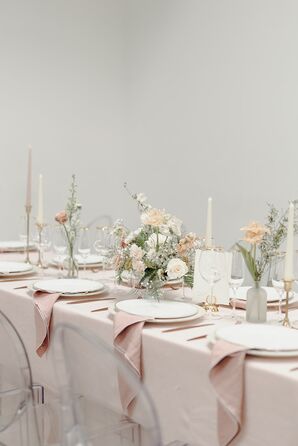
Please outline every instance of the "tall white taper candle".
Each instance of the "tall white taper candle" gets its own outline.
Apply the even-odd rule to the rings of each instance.
[[[291,202],[289,206],[288,215],[288,227],[286,245],[285,267],[284,274],[284,280],[287,281],[291,281],[294,279],[293,268],[294,246],[294,204]]]

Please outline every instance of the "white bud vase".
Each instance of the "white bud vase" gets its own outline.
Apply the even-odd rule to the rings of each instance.
[[[267,316],[267,295],[265,290],[261,287],[259,282],[255,282],[254,286],[250,288],[247,292],[246,313],[246,321],[253,323],[262,323],[266,322]]]

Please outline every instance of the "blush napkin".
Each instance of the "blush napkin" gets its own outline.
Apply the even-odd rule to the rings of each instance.
[[[114,345],[122,357],[127,361],[139,378],[142,378],[141,360],[142,346],[142,329],[148,317],[133,315],[121,311],[117,311],[114,316]],[[122,376],[118,375],[120,397],[123,409],[127,414],[131,410],[136,394],[134,390],[128,384]]]
[[[53,308],[54,305],[60,296],[60,293],[50,293],[39,291],[35,291],[33,297],[34,301],[35,313],[36,337],[36,353],[41,357],[47,350],[49,345],[50,337],[50,331]]]
[[[228,446],[238,434],[241,428],[242,420],[242,412],[244,396],[244,367],[247,348],[242,346],[219,340],[213,346],[209,376],[210,381],[216,393],[217,399],[218,427],[218,437],[220,446]]]

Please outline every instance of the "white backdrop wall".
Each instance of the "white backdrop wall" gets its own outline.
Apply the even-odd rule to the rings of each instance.
[[[298,132],[298,2],[291,0],[89,0],[0,1],[1,64],[0,79],[0,142],[2,161],[0,194],[2,209],[1,238],[16,237],[17,221],[23,210],[25,176],[26,144],[31,143],[34,150],[34,174],[43,173],[45,177],[45,197],[48,219],[64,205],[71,174],[77,172],[81,200],[84,207],[83,219],[87,221],[100,212],[124,217],[131,226],[137,223],[136,207],[122,189],[122,183],[127,180],[132,191],[144,191],[156,206],[165,207],[184,220],[189,229],[204,232],[206,199],[211,195],[214,200],[215,236],[219,243],[228,246],[239,236],[239,227],[254,218],[262,220],[266,211],[266,202],[271,201],[285,208],[289,199],[298,198],[297,162]]]

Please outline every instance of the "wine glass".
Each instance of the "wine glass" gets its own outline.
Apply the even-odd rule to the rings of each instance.
[[[66,236],[62,227],[59,225],[60,226],[55,226],[53,234],[53,246],[57,261],[59,269],[59,278],[62,278],[63,274],[63,268],[64,262],[67,256],[67,243]]]
[[[107,269],[106,268],[110,260],[111,254],[113,252],[114,248],[114,237],[112,233],[112,227],[108,226],[97,226],[96,231],[96,239],[94,243],[94,247],[97,253],[102,256],[103,269]]]
[[[90,241],[89,236],[88,227],[82,227],[80,233],[79,241],[78,246],[78,252],[82,258],[84,263],[84,272],[86,272],[87,259],[90,254],[91,250],[90,245]]]
[[[239,250],[234,249],[230,252],[231,256],[231,268],[229,276],[229,285],[233,292],[233,298],[231,299],[232,305],[232,319],[236,319],[236,293],[238,288],[243,284],[244,278],[244,262],[242,254]]]
[[[26,253],[27,237],[27,219],[24,215],[20,217],[19,226],[19,239],[24,245],[24,254]]]
[[[214,285],[225,275],[226,271],[226,264],[225,255],[221,248],[212,247],[214,248],[206,248],[201,251],[199,263],[199,267],[200,273],[203,279],[208,283],[209,287],[209,294],[206,298],[206,308],[209,312],[209,314],[213,315],[213,313],[218,311],[218,308],[216,304],[216,298],[214,295]]]
[[[48,267],[48,263],[46,262],[45,253],[46,252],[48,251],[51,246],[52,241],[51,240],[51,229],[49,225],[47,224],[45,224],[42,230],[40,244],[41,256],[42,264],[42,268],[44,268],[44,269]]]
[[[283,318],[282,313],[282,302],[284,294],[284,268],[285,254],[283,253],[277,253],[274,257],[274,268],[272,278],[272,284],[274,288],[278,294],[279,298],[279,302],[277,316],[277,322],[281,322]]]

